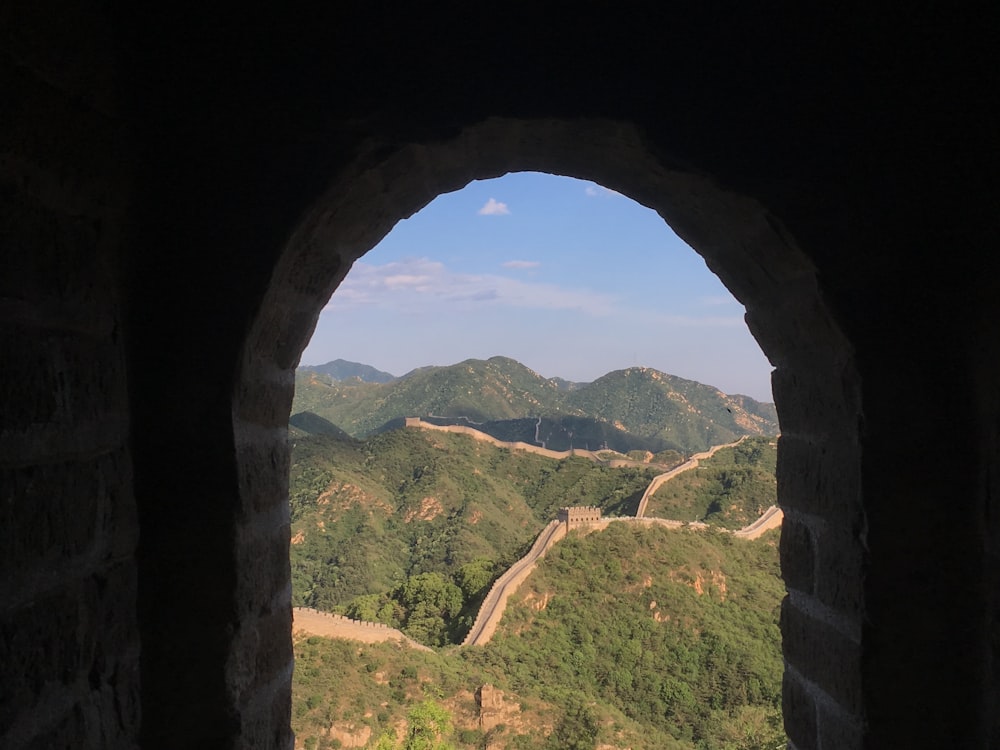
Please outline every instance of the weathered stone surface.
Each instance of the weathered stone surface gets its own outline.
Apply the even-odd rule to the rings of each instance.
[[[503,691],[496,688],[491,684],[483,684],[476,692],[475,697],[480,709],[480,729],[484,732],[488,732],[500,724],[505,723],[511,708],[505,704]]]

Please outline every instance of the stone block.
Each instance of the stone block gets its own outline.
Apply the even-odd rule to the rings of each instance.
[[[859,716],[852,719],[829,710],[821,704],[818,708],[818,736],[820,748],[836,748],[836,750],[861,750],[864,746],[864,735],[862,722]]]
[[[780,553],[782,577],[787,587],[809,594],[814,593],[815,583],[816,552],[810,531],[805,525],[786,516],[783,520],[780,541]]]
[[[254,625],[257,631],[257,636],[259,645],[256,649],[254,679],[250,689],[262,688],[271,683],[282,674],[291,672],[294,659],[291,636],[292,624],[291,608],[287,607],[279,611],[274,611],[258,616]]]
[[[782,707],[784,727],[789,740],[800,750],[805,750],[819,747],[816,741],[817,733],[817,713],[815,704],[806,687],[796,674],[786,669],[783,676],[782,689]]]
[[[99,111],[81,105],[73,95],[55,88],[26,67],[0,64],[0,88],[5,92],[6,116],[0,122],[0,140],[12,158],[0,162],[0,176],[5,171],[18,173],[24,192],[38,197],[47,205],[73,215],[98,216],[118,211],[122,205],[127,173],[123,166],[129,141],[122,137],[121,124]]]
[[[801,437],[782,435],[779,439],[777,462],[778,498],[783,508],[792,509],[821,518],[828,523],[845,528],[854,528],[860,525],[861,516],[860,501],[860,465],[857,445],[846,440],[828,439],[817,443]]]
[[[30,570],[38,566],[55,566],[83,555],[98,539],[98,524],[107,501],[107,489],[103,484],[98,467],[99,461],[83,461],[0,470],[0,580],[6,581],[27,576]]]
[[[294,375],[290,372],[286,373],[275,370],[268,373],[275,376],[272,380],[254,376],[258,373],[244,373],[244,377],[237,388],[234,398],[235,407],[234,412],[238,424],[242,422],[265,428],[287,428],[294,392]]]
[[[236,594],[243,613],[263,612],[272,607],[275,594],[288,588],[291,577],[289,557],[290,529],[286,504],[284,515],[284,522],[274,527],[261,529],[248,526],[240,529],[236,551],[238,556]]]
[[[9,726],[18,710],[22,711],[40,698],[43,690],[74,691],[72,684],[89,671],[90,664],[85,662],[93,650],[96,633],[95,623],[85,610],[84,593],[77,584],[8,613],[0,624],[0,664],[4,664],[4,678],[0,683],[0,726]]]
[[[256,440],[240,441],[237,447],[239,465],[241,501],[248,514],[272,513],[276,508],[288,505],[288,477],[290,465],[290,448],[285,430],[287,422],[278,430],[272,430],[258,436]]]
[[[849,359],[849,349],[844,336],[822,303],[814,273],[812,269],[799,271],[795,277],[782,283],[780,299],[775,300],[768,297],[768,305],[748,305],[746,321],[752,333],[766,353],[773,353],[773,360],[782,371],[812,368],[823,361],[825,370],[840,370]]]
[[[1,250],[5,272],[0,278],[0,297],[5,300],[4,313],[27,326],[110,335],[113,325],[114,297],[109,295],[110,280],[107,267],[101,260],[107,234],[99,217],[69,213],[46,205],[38,198],[17,190],[0,176],[0,225],[5,226],[5,241]]]
[[[857,376],[841,362],[824,362],[820,360],[794,367],[779,367],[772,374],[772,388],[783,435],[805,436],[811,439],[838,437],[856,440],[859,427],[860,406],[857,397],[853,395],[857,389]]]
[[[833,626],[800,610],[786,597],[782,604],[781,619],[782,645],[786,663],[793,665],[800,674],[821,689],[847,713],[860,715],[862,711],[862,689],[860,675],[860,645],[849,639]]]
[[[266,748],[276,750],[292,750],[294,745],[294,736],[290,728],[291,716],[291,692],[288,684],[284,687],[272,685],[253,696],[253,700],[241,707],[238,719],[239,723],[238,732],[240,747],[255,748]]]
[[[827,525],[819,532],[816,544],[816,560],[815,595],[826,606],[849,615],[860,616],[864,608],[864,594],[863,587],[865,563],[865,549],[855,530]]]
[[[116,344],[108,340],[54,333],[35,333],[31,335],[0,328],[0,350],[17,352],[18,356],[4,362],[5,371],[0,382],[0,413],[4,413],[4,423],[0,431],[0,465],[18,465],[88,456],[120,446],[125,438],[125,384],[123,362]]]

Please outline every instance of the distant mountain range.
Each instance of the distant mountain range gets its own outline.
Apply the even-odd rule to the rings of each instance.
[[[298,369],[315,372],[327,376],[335,381],[345,381],[354,379],[369,383],[387,383],[396,379],[396,376],[365,364],[347,361],[342,359],[337,359],[325,364],[312,366],[306,366]]]
[[[319,425],[328,435],[335,426],[356,439],[401,425],[404,417],[418,417],[441,424],[469,424],[502,440],[541,443],[553,450],[608,448],[622,452],[633,450],[694,452],[745,435],[776,435],[779,431],[775,406],[740,395],[730,396],[713,387],[640,366],[611,372],[591,383],[574,383],[557,378],[546,379],[512,358],[494,357],[487,360],[470,359],[450,366],[420,368],[398,378],[362,364],[339,360],[317,367],[304,367],[297,370],[292,425],[308,433],[310,424]],[[303,411],[322,418],[323,422],[300,415]]]

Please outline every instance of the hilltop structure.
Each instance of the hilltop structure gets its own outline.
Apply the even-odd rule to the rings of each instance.
[[[0,253],[0,484],[0,747],[291,749],[291,640],[287,426],[296,364],[323,307],[350,267],[400,220],[470,181],[530,169],[594,180],[655,210],[694,247],[746,308],[746,321],[770,361],[781,428],[777,487],[782,510],[784,717],[793,748],[851,750],[1000,747],[1000,278],[997,273],[1000,56],[996,7],[941,3],[895,4],[577,4],[440,5],[342,2],[230,6],[51,1],[4,4],[0,62]]]
[[[576,506],[572,507],[564,507],[559,509],[557,515],[557,520],[565,525],[567,531],[579,527],[600,523],[602,512],[600,507],[592,506]]]

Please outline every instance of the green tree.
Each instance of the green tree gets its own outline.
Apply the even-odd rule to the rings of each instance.
[[[462,590],[438,572],[418,574],[410,578],[394,592],[394,596],[401,604],[406,612],[403,630],[411,637],[423,643],[442,645],[447,641],[447,622],[460,612],[462,604]]]
[[[454,574],[454,581],[462,591],[465,601],[469,601],[481,593],[491,583],[493,576],[494,563],[488,559],[480,557],[460,567]]]
[[[547,745],[554,750],[592,750],[595,746],[599,728],[598,717],[593,708],[581,702],[574,701],[569,706],[562,720],[550,736]]]
[[[425,700],[412,708],[408,714],[406,736],[401,744],[390,732],[382,734],[375,745],[375,750],[454,750],[454,746],[447,739],[453,732],[451,717],[448,711],[432,700]]]

